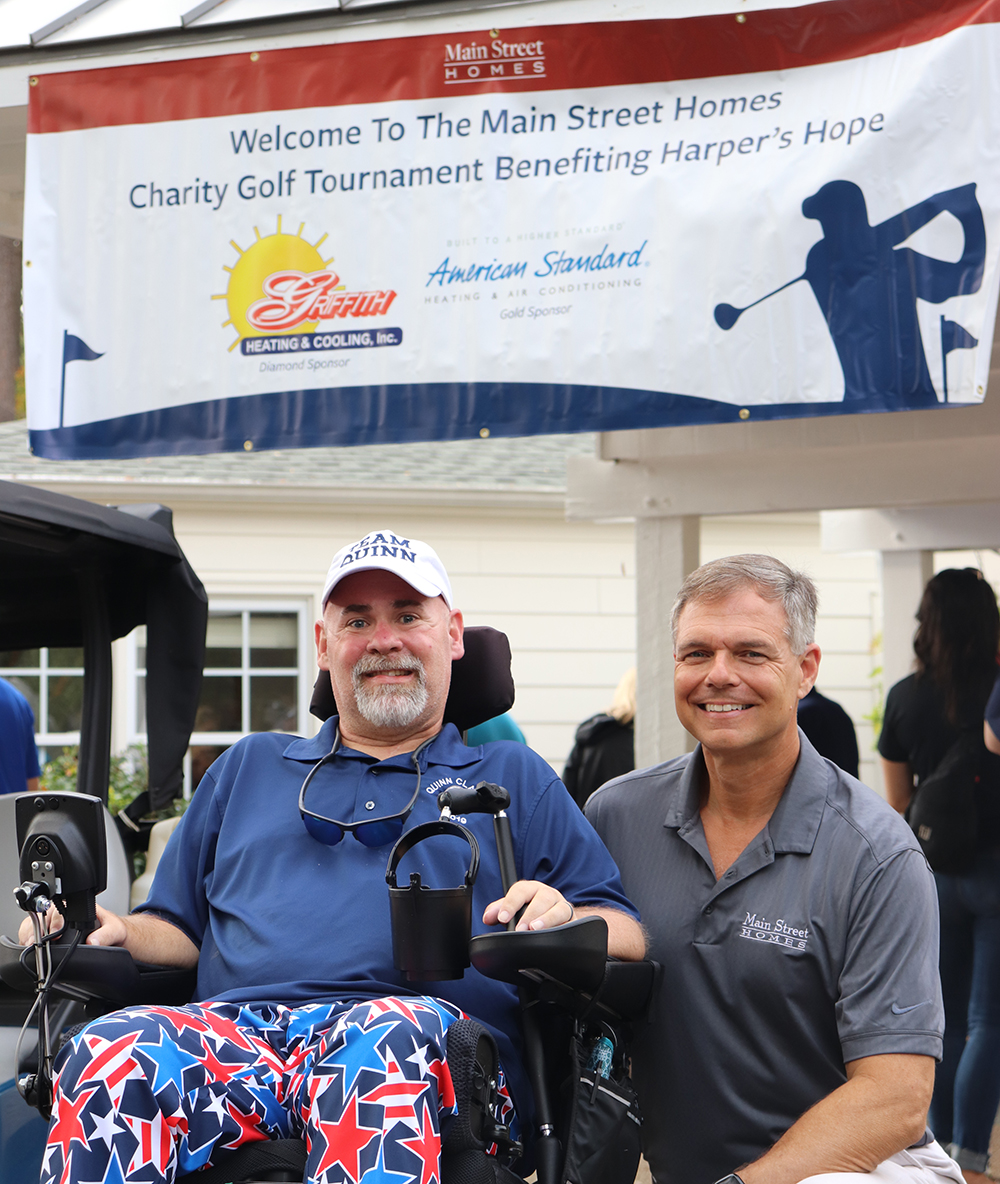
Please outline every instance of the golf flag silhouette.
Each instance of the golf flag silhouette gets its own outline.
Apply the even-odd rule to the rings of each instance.
[[[974,182],[934,194],[878,224],[870,224],[864,195],[858,184],[835,179],[802,202],[802,215],[820,222],[825,235],[808,250],[804,273],[743,307],[720,303],[714,309],[715,322],[725,331],[731,330],[745,311],[804,279],[811,287],[825,319],[843,371],[845,404],[871,402],[891,410],[937,406],[938,400],[928,369],[917,316],[917,300],[938,304],[952,297],[976,293],[982,285],[986,252],[985,225]],[[954,263],[931,257],[901,244],[944,211],[953,215],[961,226],[964,239],[961,257]],[[979,343],[958,324],[942,321],[942,349],[971,348]]]
[[[942,314],[940,318],[940,326],[943,374],[943,401],[948,403],[947,365],[947,357],[950,352],[957,349],[975,348],[978,344],[978,339],[974,337],[961,325],[947,318]]]
[[[64,330],[64,336],[59,419],[59,426],[63,427],[64,415],[65,387],[65,375],[67,363],[76,360],[93,361],[105,355],[90,348],[81,338]]]

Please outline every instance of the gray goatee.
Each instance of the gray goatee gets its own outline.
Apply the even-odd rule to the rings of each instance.
[[[382,728],[398,728],[408,726],[416,721],[426,708],[428,700],[425,671],[422,662],[412,655],[392,657],[366,653],[356,663],[352,672],[352,681],[357,707],[363,718],[374,726]],[[393,670],[412,671],[416,676],[415,681],[404,685],[379,684],[371,682],[364,675]]]

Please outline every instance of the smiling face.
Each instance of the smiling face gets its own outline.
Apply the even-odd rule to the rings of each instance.
[[[372,570],[350,575],[337,584],[317,625],[316,634],[319,668],[329,671],[345,740],[422,740],[439,730],[450,683],[452,660],[463,654],[461,613],[449,610],[441,597],[426,598],[390,571]]]
[[[758,758],[783,751],[788,745],[797,745],[796,718],[797,703],[815,683],[821,651],[814,642],[800,655],[794,655],[786,635],[787,619],[781,603],[764,599],[750,588],[722,599],[689,601],[678,619],[674,680],[676,712],[683,725],[711,753],[741,753]]]

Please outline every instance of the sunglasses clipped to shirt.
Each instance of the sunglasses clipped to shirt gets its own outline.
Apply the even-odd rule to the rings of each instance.
[[[337,846],[347,833],[352,833],[357,840],[367,847],[375,848],[396,842],[402,834],[405,823],[418,799],[421,785],[421,773],[419,757],[431,740],[426,741],[409,755],[416,771],[416,785],[409,801],[401,811],[389,815],[352,822],[336,820],[306,808],[306,794],[311,782],[320,769],[334,758],[339,744],[340,734],[337,730],[331,751],[323,756],[310,770],[304,780],[299,793],[298,808],[308,833],[316,840],[328,846]]]

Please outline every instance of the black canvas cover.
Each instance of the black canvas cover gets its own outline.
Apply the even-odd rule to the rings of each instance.
[[[184,756],[194,722],[203,668],[208,607],[206,593],[173,535],[171,511],[159,505],[108,507],[15,483],[0,481],[0,650],[80,646],[94,643],[96,618],[101,620],[97,634],[112,639],[124,636],[141,623],[147,626],[146,684],[149,763],[149,809],[161,809],[179,794]],[[103,697],[96,688],[97,674],[85,667],[84,702],[81,749],[110,742],[95,733],[110,731],[110,682]],[[107,701],[108,711],[93,707],[96,700]]]

